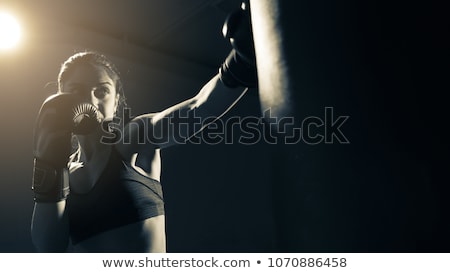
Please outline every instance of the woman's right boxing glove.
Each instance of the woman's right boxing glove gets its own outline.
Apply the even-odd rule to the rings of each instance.
[[[69,156],[72,150],[71,143],[72,133],[89,133],[100,121],[100,116],[94,106],[88,103],[81,103],[79,96],[72,94],[67,94],[63,93],[53,95],[45,100],[39,111],[34,130],[34,146],[33,150],[34,160],[34,168],[32,182],[32,188],[35,194],[35,202],[57,202],[65,199],[69,193],[69,177],[68,166]]]

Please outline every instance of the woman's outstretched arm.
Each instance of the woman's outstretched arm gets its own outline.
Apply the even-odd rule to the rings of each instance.
[[[223,30],[224,37],[229,40],[232,46],[232,50],[219,69],[219,73],[206,83],[195,96],[158,113],[138,116],[127,125],[124,131],[124,137],[132,142],[141,144],[145,142],[161,148],[183,143],[228,111],[242,96],[247,89],[257,85],[256,67],[254,49],[249,12],[243,5],[240,9],[230,15],[225,22]]]

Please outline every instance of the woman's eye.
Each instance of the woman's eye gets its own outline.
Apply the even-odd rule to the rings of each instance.
[[[102,88],[96,88],[94,91],[94,95],[98,98],[104,98],[109,92],[110,91],[106,88],[100,87]]]

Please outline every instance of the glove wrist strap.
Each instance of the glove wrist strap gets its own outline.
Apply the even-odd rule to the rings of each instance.
[[[57,168],[54,167],[50,164],[42,160],[35,158],[34,163],[33,175],[32,182],[32,190],[34,191],[35,197],[34,198],[35,202],[58,202],[66,199],[70,191],[69,186],[69,172],[67,167]]]
[[[245,87],[256,87],[257,83],[257,76],[256,67],[254,64],[248,63],[238,54],[236,50],[232,50],[222,65],[219,70],[219,76],[221,81],[227,86],[231,88],[235,88],[240,86]]]

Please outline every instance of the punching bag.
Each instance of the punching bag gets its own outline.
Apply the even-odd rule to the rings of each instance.
[[[249,0],[257,63],[261,112],[271,133],[278,140],[271,147],[273,201],[277,230],[277,249],[284,252],[398,252],[449,251],[448,218],[443,216],[449,207],[445,192],[449,191],[448,176],[443,170],[448,163],[448,129],[438,124],[447,124],[442,88],[445,62],[441,62],[447,44],[442,37],[446,32],[442,10],[429,2],[418,4],[408,1],[379,1],[375,3],[352,1],[325,1]]]

